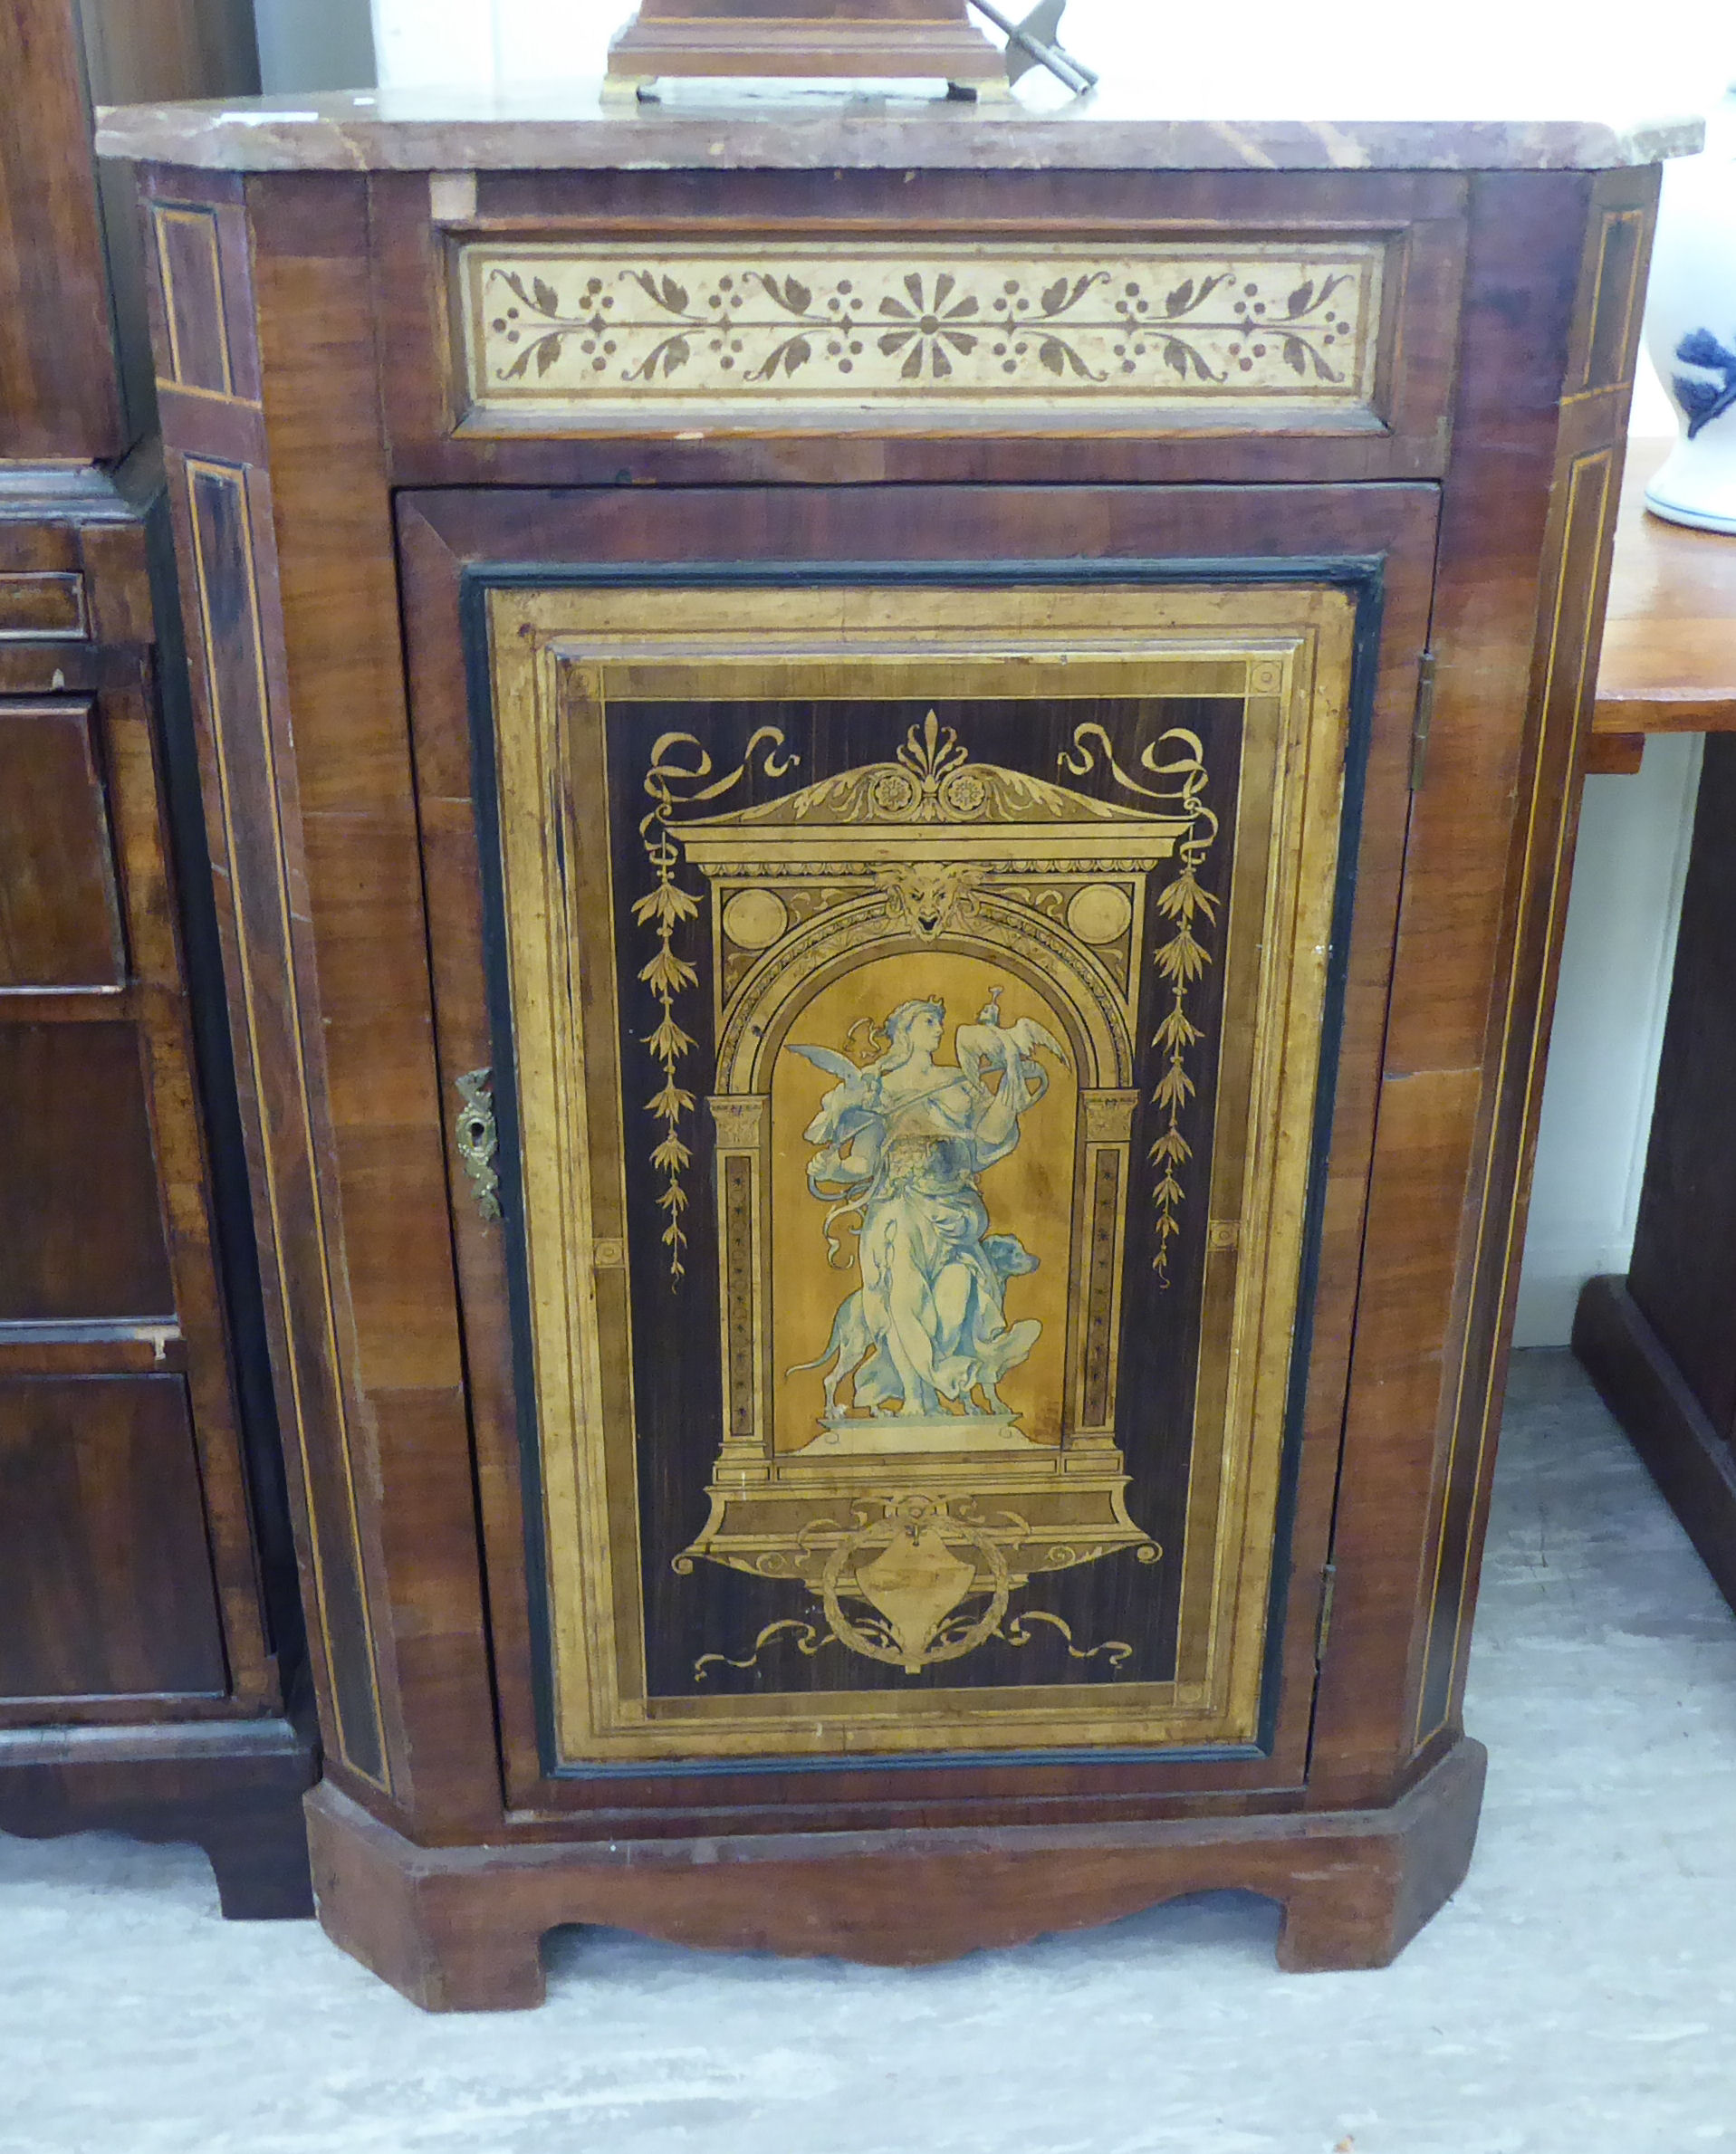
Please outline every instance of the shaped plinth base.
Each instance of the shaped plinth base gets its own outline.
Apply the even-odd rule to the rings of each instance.
[[[28,1839],[104,1830],[150,1843],[187,1843],[200,1846],[213,1864],[223,1916],[229,1919],[305,1919],[313,1911],[302,1798],[319,1769],[316,1742],[285,1719],[0,1730],[0,1830]]]
[[[1368,1968],[1387,1965],[1463,1881],[1474,1841],[1487,1759],[1481,1745],[1464,1738],[1405,1795],[1386,1809],[1101,1824],[738,1836],[695,1840],[420,1848],[327,1785],[308,1797],[309,1833],[320,1919],[332,1939],[413,2001],[430,2010],[523,2009],[542,2001],[542,1935],[558,1924],[606,1924],[688,1945],[902,1965],[928,1963],[1113,1920],[1179,1895],[1216,1889],[1247,1889],[1284,1905],[1278,1963],[1289,1971]]]

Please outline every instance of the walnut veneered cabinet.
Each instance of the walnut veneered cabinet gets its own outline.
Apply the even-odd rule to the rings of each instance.
[[[531,2003],[546,1928],[595,1919],[694,1941],[912,1961],[1105,1919],[1182,1891],[1237,1884],[1282,1900],[1287,1966],[1384,1962],[1456,1885],[1471,1852],[1482,1769],[1459,1702],[1513,1268],[1657,170],[1692,130],[1549,128],[1228,131],[1096,114],[556,112],[508,123],[392,115],[388,99],[275,123],[167,109],[111,117],[105,146],[144,160],[158,359],[281,1408],[291,1432],[330,1776],[310,1805],[321,1913],[340,1942],[428,2006]]]
[[[222,1008],[224,996],[154,414],[132,189],[92,160],[91,96],[215,93],[258,85],[251,9],[235,0],[8,0],[0,13],[0,1832],[45,1835],[103,1828],[206,1847],[229,1915],[306,1915],[312,1911],[301,1798],[318,1771],[302,1674],[295,1572],[248,1223],[247,1182]]]

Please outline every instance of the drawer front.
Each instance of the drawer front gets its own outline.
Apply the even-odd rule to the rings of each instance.
[[[907,432],[974,426],[1021,432],[1089,426],[1164,431],[1202,426],[1265,431],[1311,424],[1380,427],[1386,293],[1401,269],[1398,241],[1381,235],[1109,239],[1089,244],[940,235],[887,243],[764,232],[707,244],[475,240],[457,246],[451,262],[466,428],[576,432],[721,426],[767,432],[861,426]]]
[[[0,638],[9,641],[40,639],[82,641],[89,633],[83,578],[76,572],[0,572]]]
[[[153,1695],[220,1696],[228,1685],[186,1384],[178,1376],[0,1377],[0,1486],[5,1497],[5,1558],[0,1565],[0,1718],[39,1718],[49,1701]],[[6,1713],[15,1701],[27,1707],[23,1715]]]
[[[4,1176],[0,1176],[0,1326],[38,1326],[124,1318],[173,1320],[176,1305],[139,1030],[129,1021],[0,1023],[0,1095],[7,1101],[9,1128]]]
[[[126,960],[111,830],[94,736],[94,705],[0,704],[0,992],[47,989],[119,989],[126,981]]]
[[[1467,243],[1466,181],[1446,173],[927,172],[375,174],[369,184],[389,458],[398,485],[609,483],[1310,482],[1438,476],[1444,467]]]

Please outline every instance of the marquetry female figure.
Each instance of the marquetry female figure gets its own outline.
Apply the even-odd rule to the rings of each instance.
[[[976,1023],[957,1032],[955,1065],[935,1061],[945,1031],[945,1006],[938,1000],[906,1000],[878,1028],[888,1044],[878,1058],[859,1067],[830,1048],[791,1042],[791,1049],[839,1078],[803,1134],[820,1149],[808,1166],[809,1187],[829,1208],[823,1228],[833,1263],[859,1263],[862,1283],[839,1307],[826,1349],[805,1368],[826,1364],[826,1420],[845,1418],[837,1394],[845,1376],[852,1374],[855,1408],[954,1425],[960,1417],[1011,1422],[997,1385],[1031,1353],[1042,1327],[1034,1318],[1008,1324],[1004,1309],[1006,1281],[1036,1269],[1040,1260],[1012,1234],[993,1234],[978,1178],[1018,1146],[1021,1118],[1048,1091],[1048,1078],[1034,1056],[1039,1047],[1064,1059],[1061,1044],[1032,1018],[1002,1027],[997,989]],[[850,1218],[857,1221],[855,1259],[844,1255],[839,1231]]]

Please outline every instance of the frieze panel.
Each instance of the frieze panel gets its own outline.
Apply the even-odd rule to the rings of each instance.
[[[667,416],[679,425],[707,405],[728,411],[732,422],[773,426],[841,408],[918,423],[939,406],[1039,415],[1063,407],[1253,405],[1370,406],[1378,355],[1384,240],[1352,237],[1324,245],[1280,237],[1224,248],[1188,241],[1040,247],[951,237],[887,246],[767,236],[671,251],[649,243],[467,243],[455,255],[470,424],[543,416],[558,430]]]

